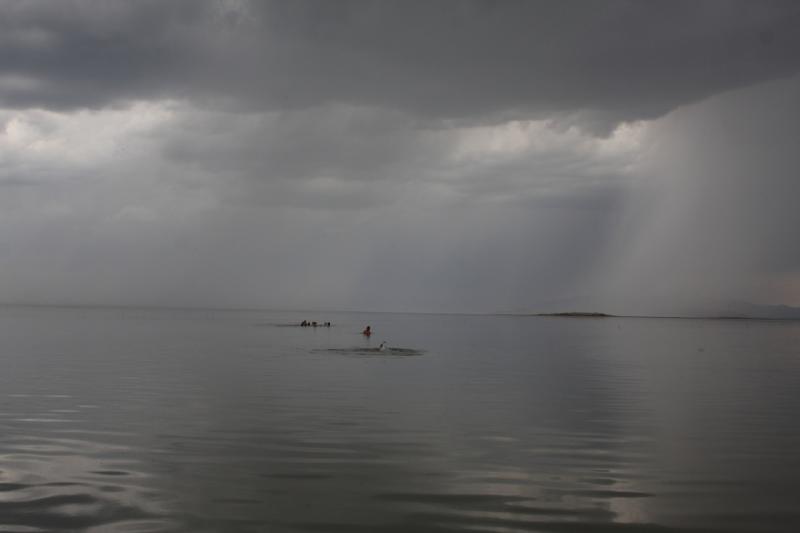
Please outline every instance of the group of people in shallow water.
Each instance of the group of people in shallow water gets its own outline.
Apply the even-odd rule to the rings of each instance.
[[[313,321],[303,320],[300,324],[301,327],[331,327],[331,322],[327,322],[319,323],[317,321]],[[370,337],[372,333],[371,326],[367,325],[363,331],[362,330],[362,334],[366,337]]]
[[[300,325],[302,327],[331,327],[331,322],[329,322],[319,323],[315,321],[311,321],[303,320]]]

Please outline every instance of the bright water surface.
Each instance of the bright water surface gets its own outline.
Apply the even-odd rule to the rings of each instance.
[[[548,318],[477,316],[20,308],[0,308],[0,531],[357,532],[540,531],[545,532],[800,531],[800,322]],[[368,352],[383,340],[396,347],[423,351],[418,355]],[[331,329],[279,326],[304,319],[334,322]],[[357,333],[368,323],[377,332],[368,342]]]

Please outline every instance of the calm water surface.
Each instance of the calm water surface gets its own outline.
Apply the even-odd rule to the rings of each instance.
[[[590,532],[796,532],[800,524],[800,322],[534,318],[481,316],[4,308],[0,318],[0,532],[78,531],[311,532],[585,531]],[[313,329],[281,326],[304,319],[333,322],[334,327]],[[371,352],[382,341],[414,352]],[[377,332],[369,342],[357,334],[367,323]]]

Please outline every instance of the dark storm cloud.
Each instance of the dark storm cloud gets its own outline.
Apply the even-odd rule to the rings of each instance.
[[[190,2],[178,3],[134,2],[34,2],[5,3],[0,9],[0,83],[3,105],[13,107],[39,107],[55,109],[82,107],[101,107],[121,100],[172,95],[180,89],[179,85],[169,86],[183,75],[175,70],[176,64],[185,59],[193,38],[184,34],[200,30],[204,20],[204,10]]]
[[[286,113],[241,114],[206,112],[196,112],[182,117],[168,132],[164,132],[163,149],[166,158],[178,164],[245,175],[258,179],[297,179],[333,176],[358,181],[387,179],[404,167],[430,165],[435,164],[449,145],[444,131],[417,128],[414,121],[405,114],[344,106],[329,106]]]
[[[795,2],[670,1],[652,2],[485,2],[327,2],[323,1],[265,2],[83,2],[79,1],[4,3],[0,9],[0,100],[5,106],[58,108],[101,107],[130,99],[187,98],[213,105],[266,110],[317,106],[333,102],[395,108],[427,117],[455,119],[560,112],[562,121],[603,128],[614,121],[656,117],[679,105],[702,99],[717,92],[792,74],[800,65],[800,5]]]
[[[797,227],[796,198],[800,3],[792,2],[511,2],[192,1],[15,2],[0,5],[0,244],[15,251],[0,258],[0,301],[350,308],[392,310],[553,310],[562,306],[626,312],[686,308],[686,303],[758,296],[761,280],[784,302],[800,302],[800,256],[791,229]]]

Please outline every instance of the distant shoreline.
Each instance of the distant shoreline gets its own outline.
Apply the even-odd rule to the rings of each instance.
[[[586,318],[611,318],[618,317],[618,315],[613,315],[605,313],[595,312],[556,312],[552,313],[537,313],[532,316],[559,317]]]
[[[617,315],[599,312],[554,312],[550,313],[542,313],[522,314],[517,316],[551,317],[564,318],[627,318],[650,319],[669,319],[692,320],[748,320],[771,321],[798,321],[800,318],[792,317],[770,317],[726,315],[712,316],[684,316],[678,315],[670,316],[648,315]]]

